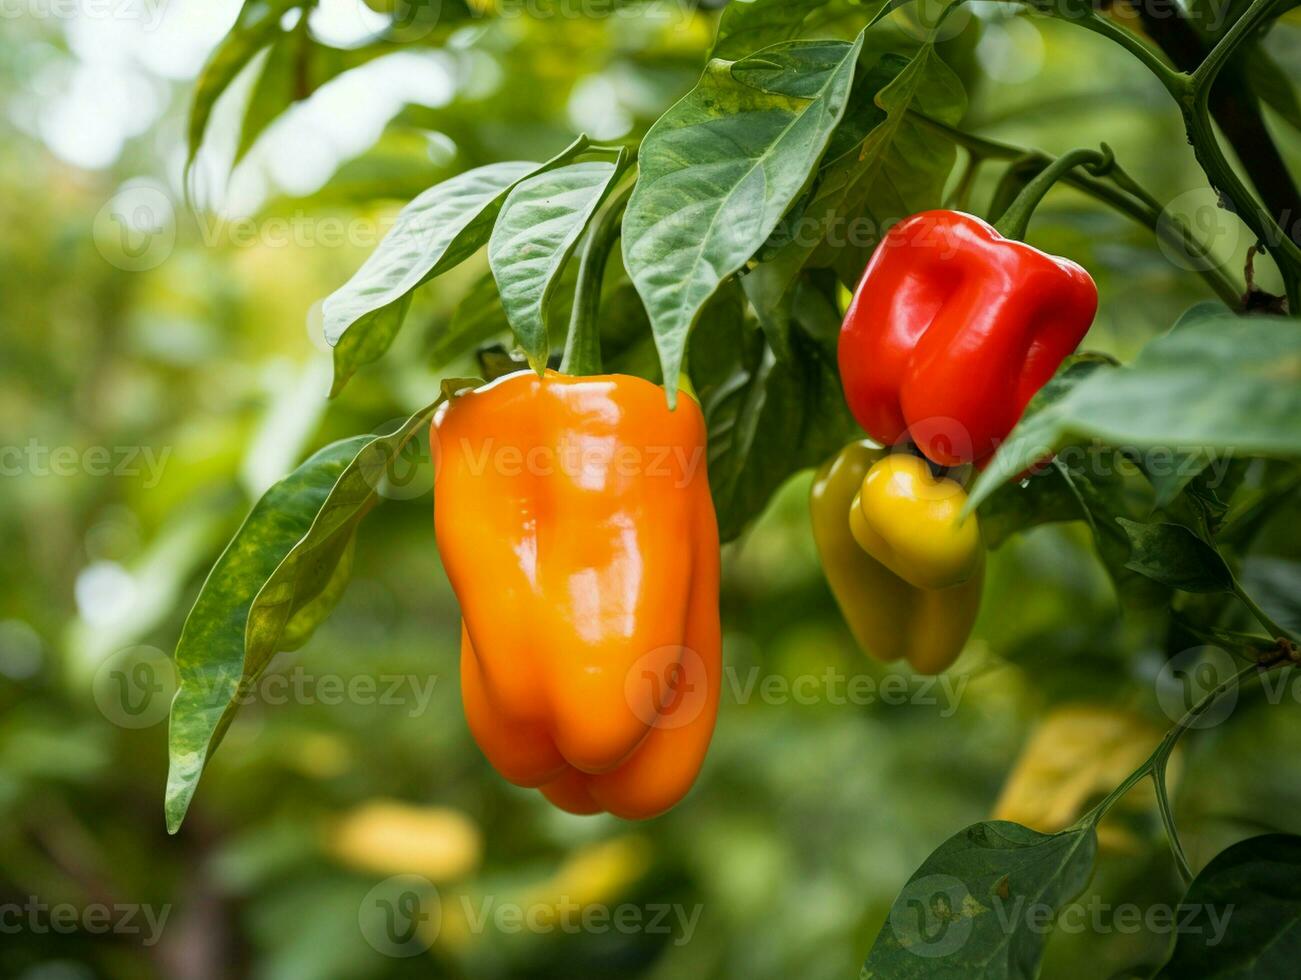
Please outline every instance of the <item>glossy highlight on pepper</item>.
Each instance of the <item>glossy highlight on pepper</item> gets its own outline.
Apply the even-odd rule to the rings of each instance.
[[[640,378],[618,375],[574,377],[521,371],[453,399],[436,418],[430,438],[436,463],[435,524],[442,560],[460,604],[463,622],[461,668],[464,707],[471,732],[493,766],[511,783],[538,788],[555,804],[576,814],[607,811],[625,818],[646,818],[665,811],[687,793],[700,767],[713,731],[720,687],[719,544],[706,470],[704,418],[694,398],[682,397],[670,412],[662,388]]]
[[[890,447],[909,439],[930,459],[947,467],[986,459],[1009,434],[1029,402],[1086,335],[1098,307],[1097,288],[1088,273],[1077,264],[1004,237],[982,219],[961,212],[934,210],[916,214],[895,225],[879,243],[855,292],[843,322],[837,355],[847,402],[858,422],[877,442]]]

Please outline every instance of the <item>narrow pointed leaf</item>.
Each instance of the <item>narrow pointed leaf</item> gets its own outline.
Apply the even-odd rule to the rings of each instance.
[[[530,177],[517,184],[507,197],[490,238],[487,253],[503,306],[516,338],[534,366],[544,365],[548,355],[548,304],[558,284],[561,274],[581,235],[621,170],[609,162],[580,162]]]
[[[800,41],[777,44],[737,62],[711,60],[696,88],[665,113],[649,130],[639,153],[640,176],[623,219],[623,251],[626,267],[649,313],[670,398],[674,395],[688,332],[711,295],[761,248],[783,215],[806,186],[844,110],[863,38],[851,44],[838,41]]]
[[[334,606],[344,589],[356,527],[379,498],[377,489],[388,466],[408,442],[421,432],[448,392],[474,382],[446,382],[443,397],[388,435],[352,437],[324,447],[263,495],[211,571],[185,623],[174,658],[179,685],[171,710],[169,738],[169,770],[165,807],[169,831],[178,830],[206,764],[234,715],[242,692],[259,677],[276,652],[301,646]]]
[[[391,344],[404,319],[414,289],[465,260],[487,242],[506,195],[521,180],[561,165],[587,146],[586,138],[581,138],[556,157],[543,164],[519,161],[491,164],[462,173],[423,192],[399,212],[394,226],[351,279],[327,298],[324,304],[324,336],[334,350],[335,375],[332,395],[337,394],[360,366],[380,358]]]
[[[201,145],[215,103],[239,73],[261,50],[281,36],[281,21],[287,11],[302,4],[302,0],[246,0],[233,26],[214,50],[201,70],[194,88],[187,128],[187,170],[192,165]]]

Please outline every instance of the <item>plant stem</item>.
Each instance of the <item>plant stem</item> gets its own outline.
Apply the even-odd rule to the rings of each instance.
[[[1234,593],[1272,637],[1276,639],[1294,640],[1287,630],[1274,621],[1249,595],[1235,579],[1234,584]]]
[[[1169,799],[1166,775],[1168,755],[1154,761],[1151,772],[1158,804],[1158,808],[1168,839],[1178,872],[1186,883],[1190,883],[1194,876],[1182,846],[1174,819],[1173,812]]]
[[[1289,301],[1289,310],[1294,314],[1301,312],[1301,250],[1266,208],[1259,202],[1237,174],[1221,148],[1213,128],[1208,102],[1209,82],[1205,88],[1200,88],[1180,104],[1195,155],[1214,187],[1222,191],[1233,205],[1233,210],[1275,261],[1283,277]]]
[[[1257,198],[1238,176],[1219,145],[1213,126],[1209,107],[1210,93],[1216,77],[1237,48],[1272,15],[1278,0],[1253,0],[1249,8],[1224,35],[1191,76],[1172,69],[1134,35],[1092,11],[1082,18],[1068,18],[1071,22],[1108,38],[1121,45],[1143,63],[1162,84],[1179,105],[1195,156],[1213,187],[1228,197],[1234,211],[1273,257],[1284,279],[1291,313],[1301,312],[1301,248],[1283,229],[1276,218]],[[1031,8],[1051,14],[1053,10],[1033,0],[1025,0]]]
[[[1278,0],[1254,0],[1249,7],[1220,39],[1192,75],[1191,82],[1194,88],[1209,90],[1210,86],[1237,47],[1257,28],[1273,15]]]
[[[1029,181],[996,222],[995,229],[1006,238],[1023,239],[1033,212],[1051,187],[1059,181],[1068,172],[1078,166],[1089,166],[1096,174],[1106,172],[1114,163],[1114,158],[1105,145],[1103,151],[1086,148],[1073,149],[1055,159]]]
[[[1207,710],[1227,692],[1236,688],[1241,680],[1260,671],[1257,665],[1251,664],[1214,688],[1193,705],[1166,734],[1150,756],[1115,789],[1078,821],[1077,825],[1088,824],[1095,827],[1116,802],[1124,796],[1134,785],[1153,772],[1158,762],[1163,768],[1181,735]]]
[[[1301,215],[1301,194],[1263,119],[1258,98],[1249,74],[1248,52],[1240,48],[1225,60],[1219,81],[1208,91],[1209,110],[1221,133],[1233,149],[1238,162],[1265,205],[1282,225]],[[1180,5],[1159,13],[1152,5],[1141,0],[1127,0],[1138,16],[1145,32],[1179,71],[1191,75],[1200,68],[1216,42],[1241,18],[1236,15],[1227,27],[1222,26],[1212,32],[1203,32],[1191,22],[1190,8]],[[1301,242],[1301,229],[1295,226],[1288,228],[1292,240]],[[1234,0],[1229,6],[1239,9],[1250,4]]]
[[[1088,16],[1072,21],[1085,29],[1109,39],[1123,47],[1145,66],[1159,80],[1169,93],[1177,98],[1185,91],[1188,81],[1187,76],[1166,64],[1143,40],[1115,22],[1090,11]]]
[[[603,280],[609,254],[620,233],[620,220],[634,185],[630,182],[617,192],[598,214],[587,234],[581,255],[566,345],[560,368],[561,373],[573,375],[598,375],[602,369],[600,345],[599,313]]]
[[[1110,206],[1185,251],[1196,260],[1194,268],[1223,302],[1232,309],[1242,309],[1242,290],[1221,267],[1215,264],[1210,253],[1193,235],[1184,223],[1174,215],[1166,213],[1163,220],[1163,209],[1151,194],[1141,189],[1118,165],[1113,165],[1110,177],[1116,183],[1123,181],[1139,191],[1137,200],[1102,181],[1079,173],[1067,173],[1063,181]],[[974,155],[986,159],[1016,159],[1026,156],[1029,151],[1024,148],[968,133],[912,110],[908,110],[910,118],[952,141]],[[1040,153],[1040,157],[1046,165],[1053,159],[1050,155]]]

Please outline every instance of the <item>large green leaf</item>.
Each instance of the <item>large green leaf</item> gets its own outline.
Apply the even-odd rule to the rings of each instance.
[[[211,571],[185,623],[174,658],[179,685],[171,710],[169,741],[170,762],[165,807],[169,830],[175,833],[185,814],[203,770],[234,715],[242,693],[257,679],[277,652],[301,646],[338,601],[346,581],[356,527],[377,501],[386,469],[412,438],[422,431],[447,393],[472,382],[444,382],[444,396],[389,435],[352,437],[323,448],[263,495]]]
[[[518,183],[507,197],[488,243],[488,256],[503,307],[516,338],[535,369],[544,366],[549,353],[548,338],[549,302],[565,265],[586,226],[622,170],[620,165],[596,161],[576,163],[534,176]]]
[[[1097,843],[1093,827],[1076,827],[1054,834],[1043,834],[1009,821],[989,821],[970,826],[943,843],[917,870],[894,902],[888,920],[875,941],[862,971],[863,980],[927,980],[938,976],[968,980],[1034,980],[1048,935],[1043,926],[1083,889],[1091,874]]]
[[[973,487],[969,505],[975,507],[997,487],[1074,439],[1097,439],[1109,445],[1143,448],[1162,447],[1183,453],[1197,451],[1289,457],[1301,456],[1301,320],[1263,317],[1239,318],[1227,313],[1206,310],[1146,346],[1130,368],[1100,368],[1053,405],[1020,423]]]
[[[951,124],[961,120],[967,101],[960,81],[928,43],[910,59],[887,51],[859,70],[844,119],[835,131],[815,183],[803,206],[783,220],[768,247],[765,293],[770,307],[781,303],[805,265],[835,268],[846,285],[855,284],[872,250],[890,225],[908,215],[939,206],[944,186],[957,155],[952,143],[917,123],[910,110]]]
[[[721,16],[711,57],[729,59],[740,58],[773,44],[792,39],[834,17],[852,11],[861,16],[861,7],[843,0],[734,0],[725,7]]]
[[[587,147],[587,140],[583,137],[545,164],[515,161],[492,164],[464,172],[425,191],[400,211],[394,225],[352,278],[324,300],[324,337],[334,348],[335,377],[331,395],[337,394],[359,366],[377,360],[388,349],[401,326],[415,288],[459,264],[485,244],[508,192],[523,179],[561,165]]]
[[[303,5],[304,0],[246,0],[239,13],[235,23],[211,54],[201,70],[194,87],[187,128],[187,169],[192,165],[199,149],[216,101],[244,67],[264,48],[281,35],[281,21],[287,11]]]
[[[806,210],[806,225],[825,233],[808,235],[813,264],[837,268],[846,283],[855,284],[872,250],[889,226],[910,215],[940,206],[944,187],[957,156],[954,144],[916,121],[915,112],[953,125],[960,121],[966,110],[966,96],[960,80],[930,44],[925,44],[901,70],[896,56],[884,55],[871,73],[885,85],[875,95],[875,107],[884,113],[884,119],[867,131],[862,140],[838,155]]]
[[[1208,980],[1266,980],[1295,975],[1301,956],[1301,836],[1270,834],[1243,840],[1217,855],[1196,877],[1179,905],[1192,913],[1177,932],[1173,955],[1158,975],[1158,980],[1181,980],[1192,976]]]
[[[641,173],[623,220],[623,253],[627,269],[646,306],[659,349],[666,387],[672,399],[689,331],[710,296],[758,250],[807,183],[846,104],[862,37],[853,42],[786,42],[736,62],[712,60],[697,86],[654,124],[640,147]]]

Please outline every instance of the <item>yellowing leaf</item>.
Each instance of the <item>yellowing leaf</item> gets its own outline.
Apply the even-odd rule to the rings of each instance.
[[[1116,787],[1148,757],[1165,732],[1144,718],[1129,711],[1098,705],[1072,705],[1052,711],[1035,730],[1008,778],[993,812],[993,818],[1014,821],[1045,833],[1060,831],[1073,823],[1090,804]],[[1152,806],[1155,799],[1150,782],[1139,783],[1117,806],[1121,808],[1136,809]],[[1104,844],[1126,845],[1126,839],[1112,832],[1105,821],[1099,837]]]

